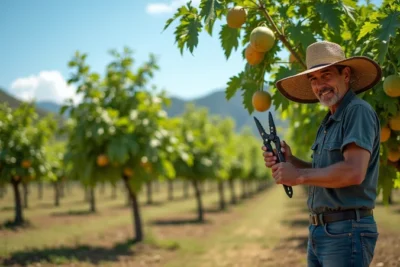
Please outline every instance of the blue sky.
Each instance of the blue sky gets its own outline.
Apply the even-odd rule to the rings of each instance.
[[[28,98],[35,94],[36,99],[58,101],[72,94],[73,89],[66,86],[64,80],[68,79],[70,71],[66,65],[76,50],[88,53],[88,61],[95,71],[103,73],[106,65],[111,59],[107,52],[111,48],[121,49],[126,45],[134,50],[134,57],[139,64],[147,60],[150,53],[156,54],[160,68],[152,82],[160,89],[164,89],[171,95],[188,99],[204,95],[216,89],[223,88],[230,77],[242,70],[245,63],[239,50],[233,53],[229,61],[225,59],[218,37],[219,22],[215,28],[214,38],[202,32],[199,44],[193,55],[186,51],[181,55],[175,43],[174,31],[176,23],[162,33],[166,20],[170,18],[175,8],[185,1],[177,0],[125,0],[111,1],[99,0],[83,1],[73,0],[65,1],[43,0],[39,1],[25,0],[16,1],[10,0],[1,0],[0,5],[0,33],[2,37],[0,53],[0,86],[21,98]]]
[[[226,21],[216,23],[213,38],[204,32],[200,36],[200,42],[193,55],[186,51],[181,55],[175,43],[174,31],[176,23],[172,24],[166,31],[162,32],[166,20],[171,17],[176,8],[183,4],[187,0],[120,0],[116,1],[96,0],[71,0],[65,1],[43,0],[38,1],[28,0],[1,0],[0,5],[0,70],[0,86],[21,99],[28,99],[34,97],[38,100],[49,100],[60,102],[67,97],[73,96],[74,89],[66,84],[70,71],[66,65],[76,50],[88,53],[88,61],[94,71],[102,73],[111,59],[107,51],[113,48],[121,50],[125,46],[132,48],[137,65],[147,60],[150,53],[157,55],[160,68],[152,82],[160,89],[165,89],[169,95],[189,99],[205,95],[217,89],[225,88],[228,79],[243,69],[245,64],[240,52],[242,47],[233,52],[229,60],[225,58],[218,37],[219,27]],[[201,0],[192,0],[196,4]]]

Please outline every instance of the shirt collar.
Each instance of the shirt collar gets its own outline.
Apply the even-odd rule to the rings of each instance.
[[[329,110],[323,121],[323,125],[324,124],[329,120],[327,119],[332,119],[336,121],[340,121],[342,119],[344,112],[344,111],[349,103],[353,100],[356,95],[354,91],[351,89],[349,89],[345,94],[341,100],[341,101],[338,107],[333,115],[332,116]]]

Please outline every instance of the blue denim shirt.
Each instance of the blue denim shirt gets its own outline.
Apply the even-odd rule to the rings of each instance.
[[[361,209],[366,208],[374,208],[377,194],[377,186],[379,171],[380,129],[380,122],[378,116],[369,103],[357,97],[353,90],[349,90],[344,96],[335,113],[332,116],[329,111],[319,127],[315,141],[312,145],[312,168],[323,168],[344,160],[343,150],[346,145],[353,142],[358,146],[369,151],[371,155],[364,181],[359,185],[354,185],[342,188],[327,188],[315,186],[309,186],[308,207],[310,211],[316,213],[357,208]]]

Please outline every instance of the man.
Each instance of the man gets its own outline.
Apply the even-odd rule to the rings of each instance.
[[[377,114],[367,102],[355,96],[373,87],[381,78],[381,70],[377,63],[365,57],[346,58],[341,47],[334,43],[322,41],[310,45],[306,52],[307,70],[296,75],[282,79],[276,83],[278,89],[284,96],[293,101],[301,103],[314,103],[318,101],[329,109],[319,128],[312,146],[312,163],[305,162],[292,155],[290,147],[283,141],[282,148],[286,162],[276,164],[276,158],[263,147],[265,164],[272,170],[272,174],[277,184],[284,184],[289,186],[302,185],[309,185],[308,206],[310,213],[310,220],[308,244],[308,266],[370,266],[378,236],[377,227],[372,210],[375,206],[376,192],[378,178],[380,139],[380,123]]]

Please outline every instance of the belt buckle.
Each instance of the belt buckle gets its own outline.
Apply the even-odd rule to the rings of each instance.
[[[317,226],[318,224],[318,215],[316,214],[310,214],[310,220],[312,225]]]

